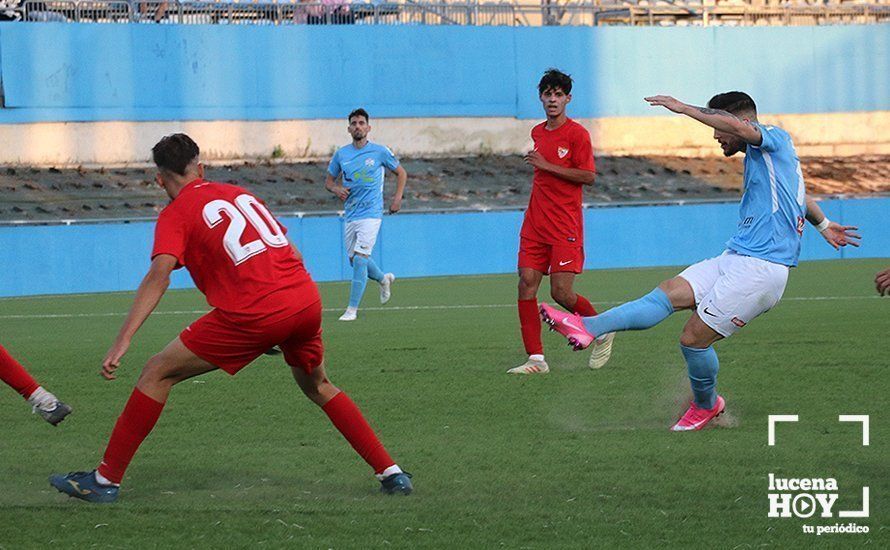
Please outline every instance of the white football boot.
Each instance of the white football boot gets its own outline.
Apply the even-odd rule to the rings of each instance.
[[[591,347],[591,352],[588,363],[588,367],[591,369],[598,369],[604,366],[610,359],[612,351],[612,345],[615,333],[609,333],[601,337],[595,339]]]
[[[380,300],[381,304],[386,304],[390,300],[391,296],[391,291],[392,283],[397,279],[393,273],[386,273],[383,277],[379,284],[380,288]]]
[[[543,358],[539,359],[531,357],[523,364],[508,370],[507,373],[512,374],[526,375],[535,374],[545,374],[549,372],[549,366]]]
[[[339,318],[340,321],[352,321],[356,320],[357,316],[357,309],[355,308],[348,307],[346,310]]]

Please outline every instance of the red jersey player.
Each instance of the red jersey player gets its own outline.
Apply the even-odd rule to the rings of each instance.
[[[98,470],[51,476],[50,483],[61,492],[92,502],[113,502],[126,469],[142,441],[147,437],[161,414],[172,385],[219,368],[232,375],[271,348],[278,345],[301,390],[329,416],[330,420],[375,472],[385,493],[410,494],[412,487],[409,476],[396,465],[351,399],[329,381],[324,370],[321,321],[322,307],[318,290],[304,267],[301,256],[285,237],[286,230],[259,199],[240,187],[205,181],[203,167],[198,161],[199,147],[184,133],[165,137],[151,150],[159,172],[157,180],[173,200],[158,216],[150,270],[140,285],[129,314],[102,365],[102,375],[111,381],[134,335],[164,295],[172,270],[185,266],[199,289],[214,309],[193,323],[145,365],[131,396],[117,422]]]
[[[552,298],[567,310],[592,317],[597,313],[588,300],[573,290],[575,275],[583,271],[584,256],[583,241],[582,190],[583,185],[592,185],[595,179],[594,157],[589,133],[583,126],[567,117],[566,106],[571,101],[572,81],[570,76],[556,69],[549,69],[538,83],[539,97],[548,120],[534,127],[531,133],[535,148],[527,153],[525,161],[534,167],[532,191],[520,234],[518,307],[522,338],[529,357],[524,364],[507,371],[511,374],[543,374],[550,371],[544,358],[537,298],[537,292],[543,277],[549,274]],[[611,355],[611,334],[595,345],[588,365],[592,368],[602,367]]]
[[[72,412],[72,408],[59,400],[52,394],[39,385],[20,363],[13,358],[1,344],[0,346],[0,379],[20,394],[32,406],[35,413],[39,413],[42,418],[54,426],[61,422],[66,416]]]

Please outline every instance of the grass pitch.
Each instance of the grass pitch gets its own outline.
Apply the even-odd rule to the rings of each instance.
[[[176,386],[157,427],[135,457],[117,505],[95,506],[66,498],[47,486],[49,473],[94,468],[143,363],[207,307],[195,291],[171,291],[138,335],[114,383],[99,378],[99,364],[133,296],[120,294],[0,300],[0,333],[3,342],[43,384],[73,406],[76,412],[56,430],[28,413],[26,404],[4,385],[0,390],[0,547],[298,547],[317,548],[449,547],[492,548],[687,547],[728,548],[890,545],[890,424],[886,406],[890,392],[890,298],[877,298],[871,280],[884,261],[809,262],[793,271],[782,303],[717,347],[721,362],[719,387],[729,406],[725,426],[683,435],[667,431],[684,407],[689,392],[677,340],[688,313],[679,313],[650,331],[618,334],[612,361],[601,372],[585,369],[586,355],[572,353],[558,336],[545,333],[545,345],[552,372],[547,376],[511,377],[504,372],[524,360],[515,308],[515,276],[398,280],[389,306],[361,311],[358,323],[336,322],[349,289],[346,283],[323,285],[328,370],[333,380],[358,403],[398,462],[415,476],[416,493],[407,499],[377,495],[377,482],[320,411],[301,395],[280,358],[262,358],[233,378],[218,371]],[[834,477],[840,488],[835,511],[860,509],[862,485],[871,487],[871,518],[767,519],[767,473],[783,477]],[[676,268],[586,272],[577,287],[595,303],[611,305],[644,294]],[[801,526],[851,522],[869,526],[869,534],[806,535]],[[768,414],[799,414],[800,423],[779,425],[776,447],[767,447]],[[870,446],[862,447],[860,425],[838,423],[838,414],[870,414]],[[378,305],[372,284],[363,305]]]

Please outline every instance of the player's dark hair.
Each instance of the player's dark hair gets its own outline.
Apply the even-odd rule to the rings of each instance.
[[[551,68],[545,72],[538,85],[539,96],[548,90],[561,90],[567,95],[571,93],[573,82],[571,76],[555,68]]]
[[[350,123],[352,118],[357,116],[361,116],[365,118],[366,122],[369,122],[370,118],[366,110],[362,108],[358,108],[349,113],[347,119]]]
[[[182,133],[178,133],[166,136],[159,141],[152,149],[153,160],[159,169],[180,175],[185,175],[187,166],[199,156],[199,147],[190,137]]]
[[[710,108],[723,110],[735,115],[742,113],[753,113],[755,116],[757,112],[754,100],[747,93],[736,91],[731,91],[713,96],[708,103],[708,107]]]

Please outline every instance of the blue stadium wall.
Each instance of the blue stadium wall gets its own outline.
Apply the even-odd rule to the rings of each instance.
[[[0,72],[6,104],[0,111],[0,123],[87,121],[338,119],[359,103],[379,117],[494,117],[539,118],[541,109],[532,91],[542,71],[551,65],[566,69],[577,77],[572,116],[586,118],[653,115],[641,98],[658,91],[697,101],[704,101],[714,90],[746,89],[771,113],[815,113],[890,110],[890,25],[797,27],[687,28],[574,27],[342,26],[231,26],[128,25],[0,23]]]
[[[4,251],[0,296],[8,296],[134,290],[148,267],[154,224],[142,222],[87,225],[27,226],[0,227],[0,250]],[[720,253],[736,226],[737,204],[714,204],[593,208],[585,210],[586,269],[679,265],[685,265]],[[514,272],[522,211],[426,214],[404,214],[386,217],[374,255],[383,268],[402,277],[438,276]],[[839,222],[859,225],[864,236],[862,247],[833,251],[811,227],[805,231],[802,260],[850,258],[890,257],[890,233],[887,229],[888,198],[830,200],[821,203],[828,216]],[[317,281],[345,280],[351,277],[342,242],[343,220],[336,217],[284,218],[291,238],[303,251],[309,270]],[[185,288],[192,284],[185,272],[176,272],[172,287]]]

